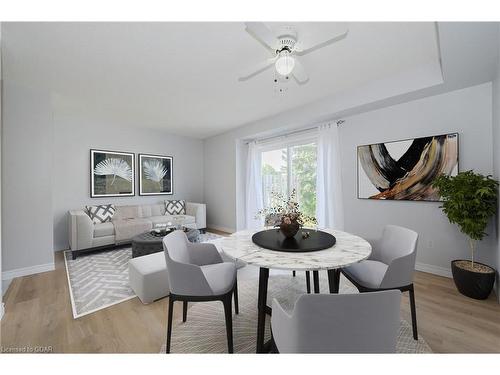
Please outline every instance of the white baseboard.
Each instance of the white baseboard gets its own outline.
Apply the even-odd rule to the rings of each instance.
[[[417,262],[415,266],[416,271],[420,271],[433,274],[450,278],[452,277],[451,269],[423,263]]]
[[[212,229],[228,233],[233,233],[237,231],[233,228],[231,228],[220,226],[207,224],[207,229]]]
[[[10,280],[19,277],[26,276],[39,273],[51,271],[55,270],[55,263],[48,263],[34,266],[15,269],[2,272],[2,280]]]
[[[8,279],[6,280],[2,280],[2,295],[3,297],[6,293],[12,281],[12,279]]]

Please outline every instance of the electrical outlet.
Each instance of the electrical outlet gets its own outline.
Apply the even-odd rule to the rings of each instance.
[[[428,240],[428,248],[430,249],[434,247],[434,241],[432,240]]]

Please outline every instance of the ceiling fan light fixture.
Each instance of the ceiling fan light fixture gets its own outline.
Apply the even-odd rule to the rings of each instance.
[[[290,74],[293,70],[295,65],[295,61],[293,57],[291,56],[289,51],[285,50],[281,52],[280,52],[279,56],[275,63],[275,67],[277,72],[281,75],[285,76]]]

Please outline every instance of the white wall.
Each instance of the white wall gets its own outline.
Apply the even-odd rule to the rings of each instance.
[[[2,144],[3,217],[8,216],[9,220],[3,220],[3,263],[4,279],[53,269],[53,251],[68,249],[68,210],[81,208],[85,205],[108,203],[120,205],[161,202],[165,199],[184,199],[196,202],[203,202],[203,144],[201,140],[171,135],[164,132],[114,124],[109,121],[82,115],[53,114],[48,94],[6,82],[4,89],[4,124]],[[91,199],[90,194],[89,156],[92,148],[174,156],[174,194],[170,196],[107,198]]]
[[[459,132],[459,167],[461,171],[472,169],[483,174],[492,174],[493,170],[491,137],[492,127],[491,83],[482,85],[410,102],[346,118],[340,130],[345,218],[346,230],[368,238],[376,238],[381,232],[385,224],[393,223],[411,228],[419,232],[419,240],[417,261],[424,270],[445,273],[449,272],[451,259],[470,257],[465,236],[453,225],[449,223],[436,202],[382,201],[357,199],[357,166],[356,149],[358,145],[423,136]],[[490,264],[494,263],[495,231],[491,227],[490,234],[478,247],[478,259]]]
[[[112,203],[120,205],[161,202],[166,199],[183,199],[196,202],[203,202],[203,141],[195,139],[171,135],[160,131],[130,127],[123,127],[98,118],[56,114],[54,120],[54,168],[53,191],[54,213],[53,217],[54,227],[54,250],[68,249],[68,210],[82,208],[86,205]],[[139,153],[148,153],[172,156],[174,171],[174,195],[139,197],[136,185],[136,197],[100,198],[90,198],[90,189],[89,156],[91,148]]]
[[[498,181],[500,178],[500,60],[497,64],[496,76],[493,82],[492,97],[493,128],[493,172],[494,176]],[[496,293],[500,303],[500,279],[499,275],[500,269],[500,199],[499,202],[499,206],[497,215],[496,238],[496,247],[497,245],[496,258],[493,260],[497,270]],[[500,41],[500,25],[498,31],[499,36],[498,40]],[[500,48],[500,42],[499,44],[499,50]]]
[[[52,163],[53,135],[52,116],[49,97],[47,93],[16,85],[8,80],[8,65],[4,59],[3,123],[2,144],[2,243],[3,257],[2,261],[3,271],[2,277],[9,279],[20,274],[14,274],[7,272],[17,270],[22,273],[33,273],[53,269],[54,260],[53,251],[52,190]]]
[[[399,101],[412,95],[424,95],[424,91],[436,85],[437,89],[445,89],[444,85],[438,86],[442,81],[441,71],[418,69],[414,71],[405,72],[373,82],[357,89],[339,93],[309,104],[286,111],[270,117],[247,124],[225,133],[205,139],[205,198],[207,205],[207,225],[213,228],[230,231],[240,228],[244,225],[242,212],[243,203],[239,193],[244,187],[241,183],[241,176],[245,174],[240,162],[245,160],[245,147],[241,141],[246,138],[250,138],[271,135],[277,132],[288,131],[330,119],[333,113],[358,112],[365,107],[382,106],[386,102]]]
[[[2,241],[1,232],[1,198],[0,201],[0,319],[3,317],[4,311],[3,295],[2,280],[2,244],[1,246]],[[2,68],[2,51],[1,44],[2,40],[1,35],[1,22],[0,24],[0,139],[1,139],[2,127]],[[1,180],[2,182],[1,175],[1,141],[0,142],[0,198],[1,196]]]
[[[419,252],[417,262],[435,267],[429,271],[449,274],[450,259],[468,256],[466,242],[463,236],[442,214],[438,203],[426,202],[389,202],[358,200],[356,186],[356,145],[452,132],[460,132],[460,170],[472,169],[488,174],[493,172],[492,149],[492,103],[491,83],[482,85],[413,101],[345,118],[346,122],[340,128],[340,139],[342,147],[343,183],[346,217],[346,230],[371,238],[377,237],[386,223],[398,223],[416,229],[420,234]],[[243,163],[235,160],[244,160],[244,150],[240,151],[241,139],[272,130],[268,120],[205,140],[205,200],[210,208],[208,212],[208,226],[233,230],[241,227],[238,222],[241,213],[242,175]],[[494,263],[495,254],[492,250],[494,240],[491,235],[479,246],[478,257],[488,263]],[[276,121],[273,127],[283,129],[287,124]],[[303,126],[308,125],[304,119]]]
[[[176,198],[203,203],[203,144],[201,140],[171,135],[161,131],[145,129],[133,124],[115,124],[105,116],[91,116],[85,111],[54,107],[55,97],[46,92],[12,82],[9,72],[15,63],[15,56],[4,49],[3,88],[2,180],[2,228],[4,234],[2,240],[2,280],[9,280],[15,277],[54,269],[54,250],[68,249],[68,210],[81,208],[89,204],[112,203],[119,204],[155,203]],[[174,159],[174,194],[170,196],[158,196],[90,199],[89,156],[90,148],[171,155]]]
[[[205,201],[207,205],[207,227],[217,229],[229,232],[235,231],[236,225],[236,208],[235,204],[236,200],[236,140],[231,132],[226,134],[205,140],[204,156],[205,174],[204,187]]]

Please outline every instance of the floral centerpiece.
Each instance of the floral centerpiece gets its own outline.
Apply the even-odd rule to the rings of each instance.
[[[271,225],[275,227],[279,227],[281,231],[286,238],[294,237],[300,228],[301,227],[306,224],[311,225],[316,225],[317,221],[315,217],[307,215],[300,211],[299,203],[297,202],[295,188],[288,197],[280,193],[271,192],[272,202],[273,202],[271,206],[258,211],[257,217],[264,217],[265,219],[266,225]]]

